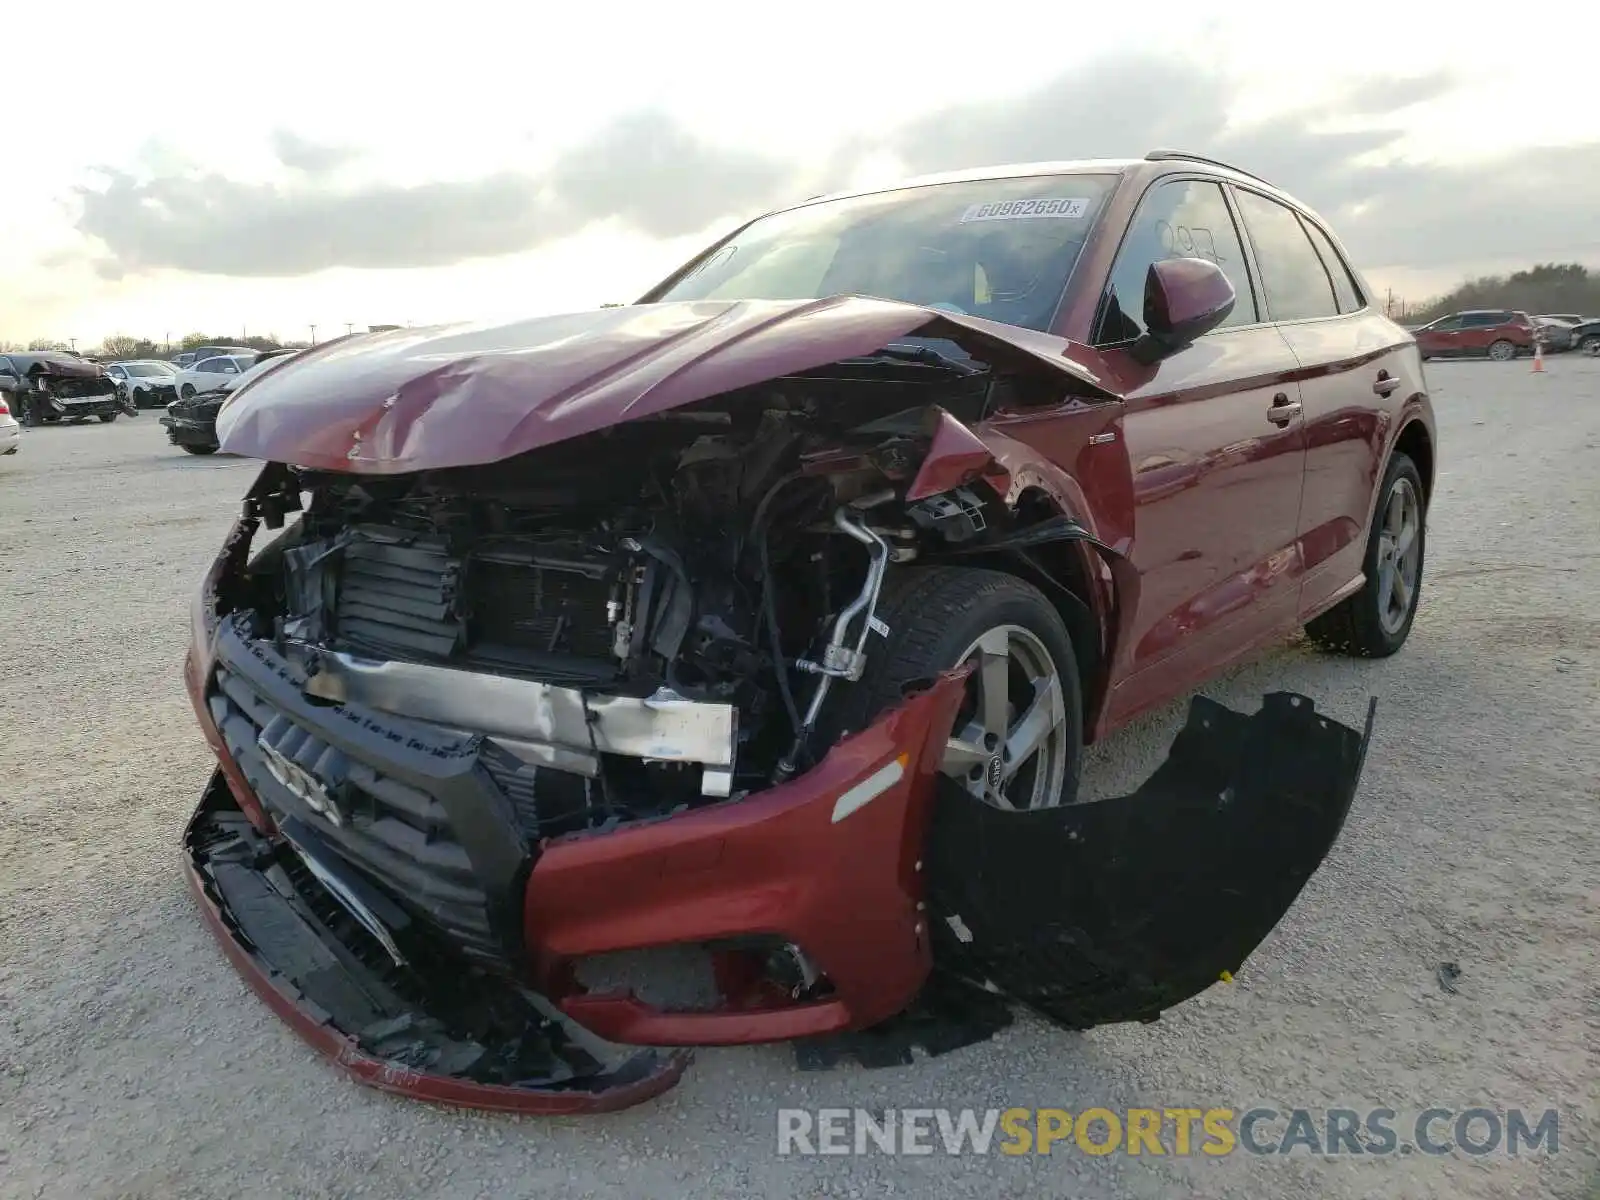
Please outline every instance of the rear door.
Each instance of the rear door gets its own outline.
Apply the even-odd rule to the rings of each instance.
[[[1505,312],[1471,312],[1464,315],[1462,332],[1459,339],[1460,352],[1469,355],[1487,355],[1490,344],[1501,334],[1500,328],[1510,320],[1510,314]]]
[[[1409,338],[1368,304],[1337,246],[1316,222],[1273,198],[1236,185],[1234,191],[1257,266],[1264,281],[1268,308],[1297,359],[1306,438],[1306,472],[1297,535],[1303,566],[1299,610],[1312,611],[1360,579],[1370,508],[1382,468],[1388,410],[1419,386],[1409,359]]]
[[[1143,198],[1113,265],[1096,340],[1119,375],[1126,405],[1125,438],[1134,479],[1135,525],[1130,558],[1141,577],[1139,602],[1117,666],[1118,684],[1110,698],[1107,717],[1112,723],[1182,691],[1252,644],[1292,620],[1299,571],[1295,542],[1304,469],[1304,434],[1293,376],[1299,364],[1281,334],[1261,313],[1240,236],[1221,184],[1212,178],[1168,178],[1154,184]],[[1135,363],[1125,346],[1142,331],[1144,282],[1151,262],[1173,257],[1202,257],[1218,264],[1234,284],[1237,305],[1223,326],[1151,368]]]

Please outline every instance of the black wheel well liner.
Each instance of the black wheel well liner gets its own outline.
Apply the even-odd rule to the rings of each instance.
[[[1421,420],[1412,420],[1403,426],[1395,442],[1394,451],[1406,454],[1416,465],[1423,482],[1424,502],[1431,502],[1435,481],[1435,463],[1434,448],[1426,427]]]

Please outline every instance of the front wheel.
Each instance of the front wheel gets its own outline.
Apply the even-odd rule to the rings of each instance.
[[[196,455],[209,455],[215,452],[218,447],[206,445],[185,444],[182,448],[188,453]]]
[[[1586,335],[1581,342],[1581,348],[1584,353],[1594,356],[1600,355],[1600,335]]]
[[[1387,657],[1398,651],[1407,639],[1419,604],[1425,554],[1426,512],[1421,475],[1408,455],[1396,452],[1391,459],[1380,490],[1363,565],[1366,581],[1360,590],[1305,626],[1308,637],[1325,649],[1355,657]]]
[[[843,728],[858,730],[901,699],[907,687],[969,662],[975,664],[943,758],[943,773],[985,802],[1003,809],[1039,809],[1075,802],[1082,759],[1083,708],[1075,655],[1061,614],[1036,587],[1014,576],[989,569],[940,567],[904,569],[886,585],[876,614],[889,628],[888,638],[869,640],[867,671],[840,706]]]
[[[108,424],[117,420],[119,414],[116,412],[105,413],[97,414],[100,422]]]
[[[1502,339],[1496,341],[1489,346],[1488,357],[1494,361],[1511,361],[1517,353],[1516,346],[1509,340]]]
[[[190,399],[196,394],[193,385],[185,384],[180,390],[180,398],[185,399]]]

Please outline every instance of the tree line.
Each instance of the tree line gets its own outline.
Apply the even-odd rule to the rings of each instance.
[[[109,335],[97,346],[75,350],[69,342],[52,339],[35,339],[25,344],[0,342],[0,352],[25,350],[30,352],[63,351],[80,353],[92,357],[110,360],[139,359],[164,359],[202,345],[242,346],[257,351],[274,350],[287,347],[301,348],[309,344],[303,341],[282,341],[272,334],[243,337],[193,332],[170,344],[159,343],[151,339],[122,334]]]
[[[1600,276],[1578,263],[1546,263],[1507,275],[1484,276],[1468,280],[1447,294],[1432,300],[1416,311],[1411,319],[1422,324],[1457,311],[1476,309],[1506,309],[1523,311],[1530,314],[1571,313],[1600,317]]]

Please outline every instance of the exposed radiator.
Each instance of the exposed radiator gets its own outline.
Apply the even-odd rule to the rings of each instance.
[[[443,539],[414,538],[404,545],[358,537],[350,540],[344,549],[336,609],[338,637],[345,641],[375,648],[388,648],[441,659],[450,657],[461,645],[465,629],[454,609],[459,580],[459,565],[448,556]]]

